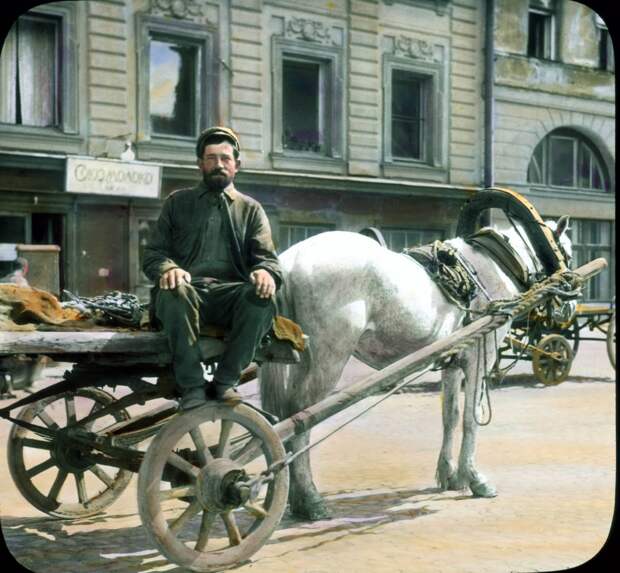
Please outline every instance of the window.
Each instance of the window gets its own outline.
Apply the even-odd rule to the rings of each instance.
[[[577,188],[590,191],[610,192],[610,180],[601,157],[597,150],[587,139],[576,132],[566,129],[558,129],[546,136],[536,147],[529,164],[527,177],[529,184]]]
[[[573,249],[573,261],[572,266],[576,268],[596,258],[601,257],[605,258],[610,265],[604,271],[585,283],[584,288],[584,301],[611,301],[614,291],[613,278],[612,239],[612,225],[610,221],[603,221],[579,219],[571,219],[570,232]]]
[[[66,133],[77,132],[77,57],[73,46],[76,40],[72,36],[74,29],[75,11],[67,4],[62,5],[42,6],[19,17],[10,29],[2,47],[0,58],[0,123],[39,128],[56,128]]]
[[[346,113],[344,107],[344,32],[340,27],[313,20],[293,17],[287,19],[273,16],[272,21],[272,59],[273,63],[272,86],[272,146],[271,159],[274,168],[297,169],[335,173],[342,173],[345,168],[343,162]]]
[[[200,105],[195,88],[197,76],[199,75],[199,50],[197,46],[183,44],[158,38],[153,36],[150,43],[150,71],[149,76],[150,126],[152,135],[174,135],[194,137],[197,135],[197,111]]]
[[[528,35],[527,56],[542,59],[553,59],[555,56],[555,47],[554,30],[555,24],[554,19],[553,0],[531,0],[528,15]]]
[[[316,62],[285,58],[283,65],[283,125],[282,144],[284,149],[322,153],[325,148],[325,96],[328,91],[325,86],[325,67]]]
[[[391,112],[392,132],[391,145],[393,158],[397,158],[424,160],[425,156],[424,149],[425,133],[427,89],[427,81],[417,74],[404,70],[392,69],[392,93]]]
[[[215,107],[215,96],[217,92],[215,64],[211,55],[212,37],[204,26],[184,21],[172,21],[162,18],[141,15],[139,19],[142,34],[141,38],[142,44],[139,56],[139,92],[140,104],[139,127],[145,140],[166,142],[172,145],[194,142],[200,131],[210,123]]]
[[[156,209],[145,207],[139,207],[133,206],[130,209],[129,224],[129,251],[128,255],[129,263],[129,278],[130,290],[142,300],[148,301],[152,284],[150,280],[142,271],[142,267],[144,259],[144,253],[158,219],[158,213]]]
[[[383,234],[386,244],[389,249],[397,252],[401,252],[406,248],[419,245],[429,244],[436,240],[442,240],[444,236],[444,232],[440,230],[427,229],[381,228],[381,233]]]
[[[387,177],[418,178],[429,180],[447,181],[447,143],[449,92],[446,88],[448,79],[449,46],[436,39],[431,40],[419,37],[397,36],[384,36],[382,42],[384,51],[383,58],[383,175]]]
[[[0,214],[0,243],[23,243],[30,242],[31,238],[30,225],[30,218],[28,215],[14,214]]]
[[[333,230],[333,226],[316,224],[309,225],[305,224],[300,224],[284,223],[279,226],[279,231],[278,252],[283,252],[291,246],[310,237],[324,232]]]
[[[613,45],[607,26],[600,16],[595,15],[595,21],[599,36],[599,54],[598,63],[600,69],[612,72],[615,71],[615,62]]]
[[[6,87],[8,95],[2,119],[5,123],[45,127],[58,125],[60,120],[58,85],[61,80],[59,76],[59,44],[60,30],[58,18],[28,15],[20,17],[10,30],[2,51],[2,57],[9,72]]]

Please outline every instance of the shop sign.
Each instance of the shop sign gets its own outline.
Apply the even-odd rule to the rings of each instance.
[[[68,157],[66,168],[66,183],[65,188],[67,192],[108,195],[148,198],[159,198],[161,177],[161,166],[133,161],[129,162],[105,159],[96,159],[80,157]]]

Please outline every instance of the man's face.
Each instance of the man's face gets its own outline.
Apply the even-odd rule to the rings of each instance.
[[[232,144],[223,141],[222,143],[210,144],[205,147],[202,158],[198,160],[198,165],[203,175],[203,179],[206,185],[210,188],[218,190],[224,189],[232,182],[240,164],[234,157]]]

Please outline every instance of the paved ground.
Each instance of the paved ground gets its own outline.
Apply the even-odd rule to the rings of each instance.
[[[235,570],[241,573],[372,573],[549,571],[573,567],[590,559],[603,546],[609,531],[614,507],[615,459],[615,373],[610,366],[602,343],[583,343],[569,380],[556,387],[542,387],[533,381],[528,363],[521,364],[502,386],[492,392],[493,422],[479,431],[478,466],[496,485],[500,495],[493,499],[474,499],[464,492],[440,492],[434,487],[434,466],[441,437],[440,400],[435,375],[427,375],[416,390],[394,396],[317,448],[313,456],[315,477],[334,514],[334,519],[313,523],[299,522],[287,515],[268,543],[246,564]],[[0,511],[5,542],[17,561],[32,571],[54,573],[183,571],[167,561],[149,545],[137,514],[135,477],[127,490],[102,516],[63,522],[41,513],[25,502],[15,487],[4,462],[0,464],[0,478],[4,486],[0,496]],[[316,439],[376,398],[370,398],[323,423],[313,434]],[[343,383],[362,376],[369,370],[353,361],[346,370]],[[0,445],[5,451],[9,424],[0,423]],[[58,375],[58,369],[46,373]]]

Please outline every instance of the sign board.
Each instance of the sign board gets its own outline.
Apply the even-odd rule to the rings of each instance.
[[[67,158],[65,191],[69,192],[147,198],[160,198],[161,166],[133,161],[129,162],[106,159],[97,159],[73,156]]]

